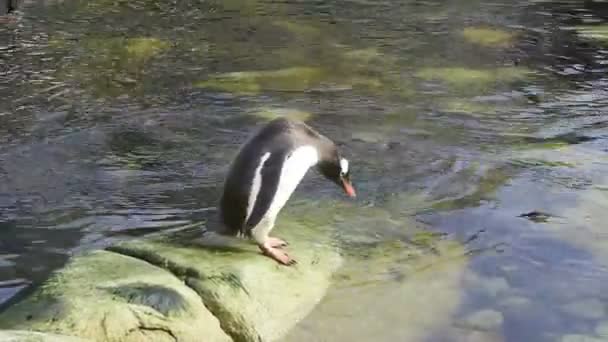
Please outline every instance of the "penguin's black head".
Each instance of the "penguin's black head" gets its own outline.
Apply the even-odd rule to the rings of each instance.
[[[322,175],[342,188],[349,197],[356,197],[356,194],[350,178],[350,172],[348,160],[342,157],[337,153],[334,153],[331,157],[321,161],[318,165],[318,169]]]

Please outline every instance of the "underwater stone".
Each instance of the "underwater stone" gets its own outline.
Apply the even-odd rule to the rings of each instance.
[[[441,81],[456,89],[467,91],[478,91],[486,88],[494,84],[503,83],[509,83],[526,79],[532,73],[529,69],[522,67],[502,67],[491,69],[474,69],[462,67],[427,67],[416,72],[415,76],[422,79],[430,81],[432,80]]]
[[[520,296],[511,296],[502,300],[500,303],[501,306],[511,310],[520,310],[524,307],[528,306],[532,303],[531,302],[528,298]]]
[[[605,316],[605,305],[600,300],[596,299],[588,299],[584,300],[577,301],[567,304],[562,307],[563,311],[569,314],[583,318],[590,319],[597,319],[601,318]]]
[[[599,336],[603,337],[608,338],[608,321],[599,322],[595,329],[595,333]]]
[[[497,330],[501,328],[504,320],[502,313],[494,310],[487,309],[475,312],[469,315],[463,320],[463,324],[470,327],[475,329],[486,330]]]
[[[502,30],[494,28],[484,27],[468,27],[463,30],[462,34],[465,39],[470,42],[476,44],[483,46],[492,47],[505,47],[511,45],[515,36],[515,34]]]
[[[579,334],[568,334],[570,335],[565,335],[561,338],[560,342],[606,342],[605,338],[600,338],[592,336],[585,335]]]
[[[584,25],[582,26],[578,26],[575,28],[577,31],[579,36],[584,37],[582,38],[592,39],[604,42],[608,42],[608,25]]]
[[[462,276],[468,261],[465,250],[459,243],[437,237],[430,246],[416,246],[407,242],[387,241],[365,247],[360,250],[366,256],[349,258],[334,277],[334,285],[317,308],[288,335],[285,341],[296,342],[305,342],[318,340],[318,336],[331,336],[330,341],[424,341],[435,332],[450,324],[452,316],[461,303],[462,289]],[[366,209],[359,208],[362,212],[354,215],[365,215]],[[408,224],[406,230],[416,229]],[[378,226],[365,225],[377,229],[383,229]],[[349,253],[356,253],[352,248],[348,248]]]
[[[314,67],[293,67],[278,70],[260,71],[251,71],[233,72],[217,75],[207,80],[196,83],[194,87],[203,88],[207,88],[231,92],[239,94],[256,94],[262,91],[304,91],[320,84],[325,75],[322,69]]]
[[[309,112],[296,109],[286,108],[261,108],[263,109],[256,110],[252,112],[252,115],[261,119],[269,121],[280,117],[284,117],[295,120],[303,121],[307,121],[314,115]]]
[[[597,299],[588,299],[571,303],[564,306],[563,309],[566,312],[573,315],[589,319],[598,319],[604,317],[606,313],[605,307],[604,303]]]

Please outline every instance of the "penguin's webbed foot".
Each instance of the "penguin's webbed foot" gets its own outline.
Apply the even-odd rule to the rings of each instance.
[[[292,259],[286,252],[280,249],[276,248],[272,246],[269,240],[267,241],[259,246],[259,247],[265,255],[284,265],[289,266],[296,264],[296,260]]]
[[[272,248],[279,248],[283,247],[288,246],[288,243],[285,241],[279,238],[272,237],[268,237],[266,241]]]

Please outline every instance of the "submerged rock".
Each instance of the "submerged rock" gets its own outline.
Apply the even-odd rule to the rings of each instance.
[[[294,342],[318,340],[318,336],[331,336],[329,340],[338,342],[355,341],[423,341],[434,332],[449,324],[452,316],[460,303],[462,291],[461,279],[468,260],[461,245],[454,242],[437,238],[433,243],[433,253],[424,248],[418,249],[405,243],[389,242],[379,244],[376,248],[370,248],[364,257],[350,259],[336,275],[336,286],[331,289],[318,307],[289,334],[285,340]]]
[[[256,110],[252,112],[252,115],[258,118],[268,121],[281,117],[285,117],[290,119],[302,121],[307,121],[312,118],[313,114],[309,112],[296,109],[286,108],[261,108],[263,109]]]
[[[488,310],[481,310],[473,313],[464,318],[462,325],[469,327],[474,329],[483,330],[495,331],[501,329],[504,319],[502,313],[494,310],[486,309]]]
[[[225,91],[240,94],[256,94],[259,92],[267,90],[276,91],[303,91],[312,87],[319,85],[324,76],[324,72],[321,68],[311,67],[293,67],[278,70],[260,71],[252,71],[232,72],[218,75],[207,80],[196,83],[195,86],[201,88],[207,88]]]
[[[578,26],[575,28],[580,36],[584,38],[596,40],[603,42],[608,42],[608,25],[605,24],[601,25],[586,25]]]
[[[599,324],[595,327],[595,333],[599,336],[606,338],[608,338],[608,321],[604,321],[604,322],[597,323]]]
[[[470,42],[476,44],[483,46],[492,47],[505,47],[511,45],[515,36],[513,33],[498,29],[494,28],[484,27],[468,27],[463,30],[462,34],[465,39]]]
[[[308,314],[323,296],[329,285],[330,276],[341,263],[341,257],[329,243],[324,243],[323,235],[304,225],[283,219],[280,225],[286,229],[278,234],[290,242],[289,250],[299,262],[296,267],[285,267],[260,254],[256,246],[242,242],[231,245],[210,247],[200,240],[200,229],[187,229],[117,244],[105,250],[74,257],[65,268],[57,272],[28,298],[11,307],[0,316],[0,328],[29,330],[70,335],[100,341],[232,341],[271,341],[280,338],[298,321]]]
[[[579,334],[568,334],[570,335],[565,335],[559,340],[562,342],[606,342],[606,339],[597,337]]]
[[[589,299],[585,300],[576,301],[572,302],[563,306],[563,311],[571,315],[587,319],[598,319],[604,317],[606,313],[606,309],[604,303],[597,299]]]
[[[532,71],[523,67],[502,67],[491,69],[474,69],[462,67],[430,67],[423,68],[416,73],[416,77],[430,81],[441,81],[454,90],[467,92],[477,93],[500,83],[510,83],[526,79],[530,75]]]
[[[519,296],[511,296],[501,300],[499,304],[503,307],[507,309],[515,311],[524,309],[532,304],[531,300],[525,297]]]
[[[537,223],[542,223],[546,222],[553,217],[553,215],[543,212],[535,210],[533,211],[521,214],[517,217],[521,217]]]

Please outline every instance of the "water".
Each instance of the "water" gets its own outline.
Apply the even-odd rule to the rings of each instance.
[[[6,305],[65,263],[70,254],[199,219],[215,208],[227,162],[249,133],[274,112],[307,118],[309,123],[339,142],[350,158],[359,197],[354,205],[364,214],[342,213],[336,237],[359,247],[349,252],[373,256],[349,261],[326,298],[312,314],[293,330],[286,340],[537,341],[571,341],[583,335],[604,339],[608,325],[608,235],[604,227],[608,198],[606,126],[608,50],[600,41],[581,38],[572,27],[605,22],[608,7],[602,2],[562,1],[287,1],[115,1],[101,0],[29,3],[19,22],[0,25],[0,206],[0,301]],[[438,251],[412,259],[396,242],[414,224],[444,236]],[[349,201],[311,171],[294,196],[293,208],[306,201]],[[361,221],[371,207],[384,214]]]

